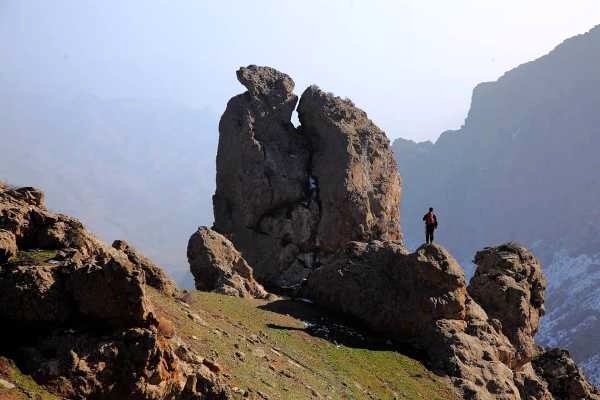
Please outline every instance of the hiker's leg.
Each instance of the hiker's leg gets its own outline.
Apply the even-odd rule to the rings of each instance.
[[[432,228],[430,232],[430,243],[433,243],[434,239],[434,228]]]

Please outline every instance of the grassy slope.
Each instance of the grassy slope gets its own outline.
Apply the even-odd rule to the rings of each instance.
[[[187,304],[163,296],[153,290],[149,290],[158,312],[164,315],[175,323],[178,335],[197,353],[218,362],[222,367],[231,386],[251,391],[253,398],[288,399],[328,398],[337,399],[455,399],[446,381],[429,372],[417,361],[391,350],[371,350],[365,347],[348,347],[311,335],[307,330],[298,309],[308,313],[317,313],[312,307],[303,303],[293,303],[295,318],[280,311],[276,312],[266,311],[273,303],[267,305],[265,301],[241,299],[209,293],[195,292],[188,294],[185,299]]]
[[[0,385],[0,400],[19,400],[23,399],[50,400],[59,400],[59,398],[51,394],[37,384],[28,376],[21,373],[11,361],[3,357],[0,357]]]

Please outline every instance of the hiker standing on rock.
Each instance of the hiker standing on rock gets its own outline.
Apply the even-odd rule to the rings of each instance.
[[[437,229],[438,225],[437,217],[434,212],[434,209],[430,207],[428,213],[424,214],[423,221],[425,222],[426,234],[426,244],[430,244],[433,243],[434,237],[434,230]]]

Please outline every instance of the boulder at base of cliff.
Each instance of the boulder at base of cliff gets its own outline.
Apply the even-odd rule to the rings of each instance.
[[[502,325],[502,331],[510,340],[517,351],[517,364],[524,364],[530,361],[537,349],[533,339],[538,329],[540,317],[544,315],[544,292],[546,283],[540,263],[536,257],[524,247],[514,243],[507,243],[496,247],[489,247],[476,253],[474,261],[477,268],[468,288],[469,293],[482,307],[487,313],[489,317],[498,319]]]
[[[230,241],[222,235],[206,227],[201,227],[191,237],[188,244],[187,254],[190,268],[195,280],[196,289],[241,297],[266,298],[270,295],[265,290],[254,278],[252,269]]]
[[[146,284],[156,289],[169,296],[172,296],[176,294],[177,290],[175,283],[168,277],[165,271],[130,245],[126,240],[115,240],[112,245],[113,248],[124,253],[130,262],[144,271],[145,279]]]
[[[556,399],[567,400],[578,400],[582,399],[591,400],[600,400],[600,391],[588,382],[583,372],[575,363],[567,350],[559,349],[551,349],[534,358],[532,363],[538,375],[548,382],[548,387],[550,391]]]

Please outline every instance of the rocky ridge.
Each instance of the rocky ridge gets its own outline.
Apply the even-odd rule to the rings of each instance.
[[[238,71],[238,79],[249,91],[231,99],[221,120],[219,151],[217,158],[217,189],[213,200],[215,212],[215,230],[228,237],[261,279],[275,287],[295,286],[318,305],[352,317],[374,331],[387,334],[424,352],[430,366],[451,379],[461,397],[471,399],[549,399],[562,396],[558,389],[568,384],[555,382],[560,369],[574,364],[568,356],[550,358],[557,362],[531,363],[550,353],[536,346],[533,337],[537,331],[543,309],[545,281],[538,261],[527,249],[513,243],[485,249],[476,255],[477,270],[468,287],[462,268],[446,250],[436,245],[422,247],[412,254],[403,246],[399,225],[400,179],[385,136],[353,103],[311,86],[303,93],[298,106],[300,126],[296,128],[288,121],[296,101],[291,78],[268,67],[249,66]],[[576,368],[566,379],[574,385],[583,378],[586,398],[598,398],[598,393]],[[247,142],[251,149],[241,148]],[[294,163],[293,171],[286,170]]]
[[[124,252],[105,245],[88,232],[77,219],[48,211],[44,206],[43,193],[35,188],[12,188],[2,183],[0,187],[0,229],[11,234],[3,233],[2,253],[12,255],[0,263],[0,321],[5,328],[1,350],[15,359],[21,368],[54,393],[64,398],[123,399],[198,399],[208,395],[223,399],[227,390],[219,385],[219,377],[204,364],[193,364],[181,358],[177,347],[172,323],[156,312],[146,293],[148,264],[139,256],[131,262]],[[173,295],[173,283],[158,268],[149,277],[158,290],[166,290],[166,295]]]

